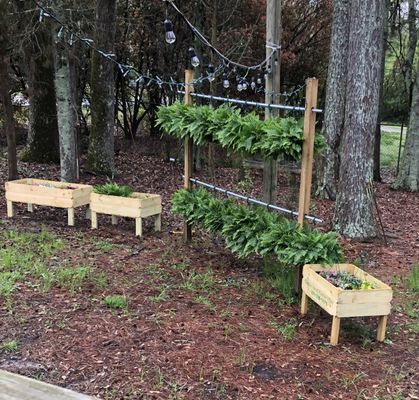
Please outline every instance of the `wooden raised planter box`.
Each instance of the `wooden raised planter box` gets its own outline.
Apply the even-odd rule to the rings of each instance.
[[[308,298],[312,299],[316,303],[333,317],[330,344],[335,345],[338,343],[341,318],[352,317],[375,316],[379,316],[379,320],[377,336],[377,341],[383,341],[385,337],[387,318],[391,308],[391,302],[393,293],[391,287],[385,284],[354,265],[350,264],[339,264],[324,266],[317,264],[306,264],[303,269],[301,313],[307,314]],[[317,273],[320,271],[345,271],[353,275],[374,285],[374,289],[345,290],[335,286]]]
[[[28,211],[33,212],[33,204],[38,205],[55,207],[60,208],[66,208],[68,213],[68,225],[74,226],[74,208],[90,204],[90,195],[92,191],[92,187],[88,185],[53,181],[37,179],[27,178],[18,180],[6,182],[5,185],[7,205],[7,213],[8,217],[14,217],[13,202],[25,203],[28,204]]]
[[[155,231],[161,231],[161,216],[162,208],[160,195],[135,192],[128,197],[105,195],[99,194],[92,192],[90,200],[91,216],[92,228],[95,229],[98,227],[97,218],[97,213],[111,215],[112,217],[112,224],[117,225],[117,217],[125,217],[134,218],[136,222],[136,236],[142,236],[142,218],[153,216],[155,217]]]

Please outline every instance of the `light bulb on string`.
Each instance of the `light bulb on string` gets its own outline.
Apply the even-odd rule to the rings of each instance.
[[[248,87],[247,82],[248,81],[244,80],[242,82],[242,90],[247,90]]]
[[[256,86],[255,78],[253,77],[252,76],[251,84],[251,86],[250,84],[252,90],[255,90]]]
[[[243,86],[241,82],[239,82],[237,86],[237,89],[240,93],[243,89]]]
[[[256,81],[258,85],[261,85],[262,83],[262,79],[259,75]]]
[[[215,69],[213,64],[209,64],[207,68],[208,81],[211,82],[213,82],[215,79]]]
[[[173,30],[173,26],[172,22],[168,19],[167,18],[164,22],[165,35],[165,39],[168,44],[173,44],[176,40],[176,36]]]
[[[188,51],[188,53],[192,66],[195,67],[199,66],[200,62],[193,47],[190,47]]]
[[[228,77],[226,73],[224,73],[223,76],[223,86],[226,90],[227,89],[230,87],[230,83],[228,79]]]

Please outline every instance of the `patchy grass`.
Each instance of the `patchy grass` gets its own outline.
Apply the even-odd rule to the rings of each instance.
[[[128,307],[128,301],[126,297],[127,296],[119,295],[110,295],[105,297],[103,301],[106,306],[113,309],[127,309]]]
[[[383,132],[381,138],[380,161],[381,166],[388,167],[396,167],[398,158],[400,142],[400,133]],[[401,154],[402,153],[406,137],[405,132],[403,135]]]
[[[291,341],[294,339],[296,331],[297,324],[295,320],[291,320],[285,323],[281,324],[274,320],[269,322],[269,326],[270,326],[276,330],[285,341]]]
[[[9,353],[15,352],[17,351],[19,346],[17,341],[15,340],[7,340],[1,343],[0,344],[0,350],[2,350]]]

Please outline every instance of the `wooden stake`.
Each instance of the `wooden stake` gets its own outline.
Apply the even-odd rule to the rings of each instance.
[[[336,345],[338,344],[340,328],[340,318],[335,316],[333,316],[332,326],[331,333],[330,344],[332,345]]]
[[[386,332],[386,328],[388,316],[386,315],[379,317],[379,321],[377,333],[377,341],[382,342],[384,341]]]
[[[189,189],[191,188],[191,184],[190,179],[192,174],[193,154],[193,144],[191,139],[187,136],[184,143],[184,188]],[[185,105],[192,105],[192,98],[189,94],[192,92],[192,88],[191,84],[193,81],[193,70],[185,70],[185,96],[184,101]],[[184,225],[184,238],[185,242],[189,242],[192,237],[192,232],[191,225],[185,222]]]
[[[298,222],[301,227],[304,223],[304,215],[309,213],[311,195],[312,175],[313,166],[314,144],[315,133],[316,113],[311,110],[317,107],[318,79],[313,78],[307,79],[306,96],[306,107],[304,121],[304,139],[302,155],[301,173],[298,218]]]

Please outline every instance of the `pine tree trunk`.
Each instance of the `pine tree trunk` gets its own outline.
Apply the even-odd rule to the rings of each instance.
[[[8,49],[8,39],[7,24],[4,17],[7,15],[8,9],[6,0],[0,0],[0,101],[3,105],[4,127],[6,133],[8,161],[8,180],[13,180],[18,178],[15,132],[15,127],[13,113],[13,107],[10,96],[9,89],[8,58],[9,58]]]
[[[350,27],[350,0],[335,0],[332,28],[331,48],[329,62],[327,84],[325,109],[324,120],[324,135],[326,140],[327,146],[321,169],[319,186],[317,190],[318,197],[334,200],[336,199],[340,159],[340,145],[344,124],[345,115],[347,62],[348,52],[348,39]]]
[[[418,37],[418,33],[417,22],[419,10],[416,9],[415,0],[408,0],[408,27],[409,33],[408,46],[405,61],[405,67],[404,65],[405,75],[406,89],[409,97],[408,98],[409,104],[411,104],[413,93],[414,80],[412,79],[414,66],[414,62],[417,44]]]
[[[110,62],[96,52],[93,52],[92,57],[91,92],[91,114],[92,126],[89,138],[88,159],[88,166],[91,171],[112,177],[115,175],[114,153],[115,111],[115,89],[114,64]],[[115,38],[116,22],[116,0],[97,0],[95,35],[95,46],[100,49],[109,53],[113,52]]]
[[[53,43],[51,35],[51,25],[49,19],[45,18],[37,28],[33,38],[28,43],[24,50],[27,69],[29,104],[29,126],[28,143],[22,160],[44,163],[59,163],[59,142],[57,118],[56,100],[54,82],[54,64]]]
[[[75,75],[71,73],[71,69],[69,51],[67,47],[66,39],[67,33],[62,31],[63,37],[57,38],[57,42],[55,48],[55,82],[57,102],[57,113],[59,133],[60,155],[61,180],[68,182],[76,182],[79,180],[78,167],[77,142],[77,129],[76,125],[77,121],[75,98],[76,83],[72,81]],[[64,7],[66,3],[62,2],[55,5],[56,13],[60,19],[65,21],[65,17],[61,11]]]
[[[351,27],[349,39],[347,87],[347,97],[345,109],[345,122],[342,142],[341,159],[337,200],[335,214],[335,228],[342,234],[350,238],[361,239],[376,237],[376,231],[373,221],[373,201],[369,189],[372,181],[373,163],[374,134],[378,116],[380,87],[381,63],[385,14],[385,3],[381,0],[352,0],[351,7]]]
[[[406,142],[399,174],[393,186],[396,189],[405,189],[411,191],[419,191],[419,60],[418,58],[417,73],[417,77],[413,89],[409,125],[407,135]]]

